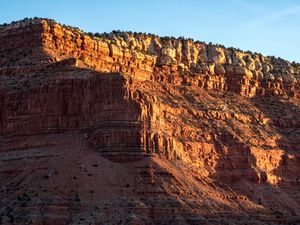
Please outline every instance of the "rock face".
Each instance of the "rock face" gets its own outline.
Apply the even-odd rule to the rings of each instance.
[[[3,200],[0,206],[1,220],[4,224],[206,224],[297,224],[300,219],[299,191],[300,187],[300,122],[299,118],[300,106],[300,65],[276,58],[186,39],[163,38],[152,35],[117,32],[99,35],[87,35],[78,29],[61,25],[49,19],[34,19],[0,26],[0,179],[2,183],[0,195]]]

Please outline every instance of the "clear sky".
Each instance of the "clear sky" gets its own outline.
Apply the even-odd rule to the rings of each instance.
[[[300,0],[294,0],[147,0],[50,0],[46,1],[38,0],[0,0],[0,23],[15,21],[21,19],[34,16],[51,18],[61,23],[78,27],[87,32],[109,32],[113,30],[134,31],[152,33],[162,36],[183,36],[193,38],[197,40],[222,44],[228,47],[232,47],[259,52],[265,55],[273,55],[293,61],[300,62]]]

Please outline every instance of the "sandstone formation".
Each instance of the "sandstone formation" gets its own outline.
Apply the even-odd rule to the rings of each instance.
[[[114,32],[107,34],[89,35],[75,28],[58,24],[52,20],[36,18],[0,26],[0,170],[1,190],[0,221],[5,224],[300,224],[300,156],[299,152],[300,144],[300,65],[277,58],[182,38],[172,38],[126,32]]]

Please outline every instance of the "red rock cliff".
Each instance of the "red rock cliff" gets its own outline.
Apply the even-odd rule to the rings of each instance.
[[[300,207],[298,202],[300,181],[299,172],[300,121],[298,117],[300,110],[299,92],[300,66],[281,59],[200,42],[195,42],[190,39],[161,38],[154,35],[134,34],[127,32],[115,32],[96,36],[88,35],[77,29],[61,25],[51,20],[35,19],[0,27],[0,110],[1,160],[7,163],[3,168],[3,180],[7,173],[17,173],[14,164],[8,164],[16,158],[22,160],[41,157],[34,149],[43,149],[42,157],[48,158],[48,148],[57,144],[53,135],[59,140],[66,138],[80,159],[82,149],[92,149],[100,160],[104,157],[112,161],[125,163],[151,159],[149,165],[134,165],[143,172],[136,177],[134,169],[124,176],[134,177],[141,183],[135,187],[138,191],[131,194],[151,192],[151,184],[156,196],[160,192],[183,199],[192,199],[199,208],[196,214],[203,215],[204,208],[218,212],[222,216],[223,210],[232,212],[238,209],[245,213],[254,210],[258,221],[269,221],[281,223],[289,217],[291,222],[297,221]],[[189,186],[197,190],[202,190],[214,199],[215,206],[205,206],[199,192],[187,198]],[[188,214],[177,213],[188,223]],[[196,177],[201,177],[204,183],[199,185]],[[117,175],[123,169],[113,167]],[[187,177],[182,177],[177,173],[180,169]],[[61,186],[70,184],[58,181]],[[175,207],[168,204],[168,211]],[[71,134],[77,130],[75,139]],[[105,181],[110,189],[110,180]],[[52,147],[54,152],[60,147]],[[21,149],[27,153],[17,153]],[[102,177],[107,173],[102,169]],[[34,140],[39,137],[38,145]],[[17,152],[13,156],[8,152]],[[84,190],[80,184],[78,190]]]

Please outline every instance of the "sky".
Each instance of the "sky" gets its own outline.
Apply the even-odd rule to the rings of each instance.
[[[19,20],[28,17],[43,17],[53,19],[60,23],[78,27],[87,32],[109,32],[113,30],[131,31],[153,33],[162,36],[183,36],[187,38],[224,45],[228,47],[234,47],[261,53],[265,55],[272,55],[292,61],[300,62],[300,0],[294,0],[147,0],[51,0],[47,1],[37,0],[0,0],[0,24]]]

